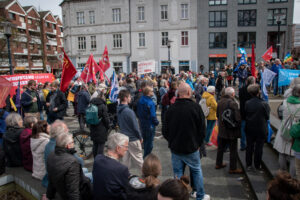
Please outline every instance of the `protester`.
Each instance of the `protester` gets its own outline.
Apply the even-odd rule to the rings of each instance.
[[[229,64],[225,69],[227,77],[226,75],[227,82],[228,80],[228,85],[231,86],[232,86],[233,74],[233,69],[231,64]]]
[[[36,83],[34,80],[30,80],[29,82],[28,80],[28,86],[27,84],[28,89],[22,93],[21,99],[21,103],[25,116],[33,116],[37,118],[38,119],[40,119],[40,113],[42,109],[42,107],[38,93],[36,91]]]
[[[214,86],[210,86],[207,88],[207,92],[204,92],[202,96],[203,99],[206,99],[206,105],[209,109],[209,113],[207,117],[206,116],[207,121],[206,134],[204,142],[209,146],[212,146],[212,143],[208,140],[210,140],[210,137],[214,128],[215,123],[217,119],[216,113],[217,109],[217,103],[214,96],[215,94],[215,88]]]
[[[32,152],[33,163],[32,172],[33,170],[32,176],[37,179],[42,180],[46,173],[45,165],[44,160],[44,155],[45,147],[49,141],[50,138],[49,133],[50,126],[48,125],[46,121],[37,121],[39,122],[35,124],[32,129],[32,133],[30,141],[31,152]]]
[[[278,87],[279,74],[279,70],[284,68],[282,67],[280,59],[275,59],[275,63],[272,65],[271,70],[272,71],[275,73],[276,73],[276,75],[273,80],[273,89],[274,87],[273,93],[275,97],[277,94],[281,94],[282,92],[282,87]]]
[[[188,178],[183,176],[179,179],[168,179],[161,184],[158,190],[157,199],[158,200],[189,200],[189,194],[190,190]]]
[[[91,97],[89,92],[88,91],[86,87],[86,85],[82,85],[81,88],[82,89],[78,92],[77,99],[77,109],[78,119],[81,131],[82,130],[84,130],[85,124],[85,113],[86,109],[88,106],[90,101],[90,97]]]
[[[41,83],[38,84],[37,93],[38,93],[41,105],[40,116],[40,120],[44,120],[43,108],[45,107],[46,99],[44,96],[43,88],[43,84]]]
[[[167,93],[166,93],[162,99],[162,105],[167,106],[167,107],[175,103],[176,99],[176,91],[178,87],[178,85],[177,81],[173,81],[171,84],[171,86]]]
[[[33,125],[37,123],[39,121],[35,118],[37,117],[30,116],[28,116],[24,118],[24,130],[21,132],[20,137],[20,143],[22,154],[22,161],[24,169],[28,170],[28,171],[32,172],[33,161],[31,149],[30,140],[32,133],[32,131]]]
[[[118,160],[122,158],[125,154],[128,149],[128,144],[129,140],[128,136],[118,133],[113,134],[109,135],[107,143],[107,150],[106,155],[98,154],[95,159],[93,169],[93,187],[95,192],[94,199],[109,200],[127,200],[126,192],[126,188],[128,187],[128,179],[130,175],[127,167],[119,162]]]
[[[100,120],[99,124],[94,125],[90,125],[90,129],[91,139],[93,142],[93,152],[94,158],[95,158],[97,154],[103,154],[104,152],[104,147],[106,140],[107,142],[108,131],[110,127],[110,121],[107,107],[105,97],[103,92],[100,92],[97,98],[93,98],[90,103],[97,106],[98,110],[98,117]],[[86,94],[84,91],[82,95],[82,98],[87,98]]]
[[[247,89],[248,93],[253,97],[246,102],[245,108],[246,124],[245,129],[247,145],[246,150],[246,166],[249,171],[253,170],[252,165],[252,158],[254,152],[254,165],[256,170],[261,170],[261,163],[263,151],[263,145],[267,138],[268,132],[268,122],[270,115],[270,108],[267,102],[264,101],[259,97],[260,93],[260,86],[256,84],[251,84]]]
[[[118,124],[120,128],[120,132],[123,134],[127,135],[129,138],[128,150],[125,155],[123,159],[123,163],[129,168],[131,167],[131,163],[132,163],[136,166],[138,166],[140,170],[142,169],[143,161],[143,152],[142,148],[143,138],[139,129],[138,122],[136,118],[135,113],[130,109],[128,105],[131,101],[131,96],[129,91],[127,90],[123,90],[121,91],[120,91],[118,96],[120,100],[120,104],[117,109],[117,114]]]
[[[150,154],[153,148],[153,141],[155,134],[155,128],[159,123],[157,119],[155,109],[155,105],[151,98],[152,95],[153,97],[153,88],[149,86],[146,86],[143,91],[143,95],[140,99],[137,106],[137,115],[139,119],[140,127],[142,133],[144,145],[144,158],[149,154]]]
[[[229,144],[230,152],[230,165],[229,174],[237,174],[242,173],[242,170],[237,168],[237,160],[238,156],[237,151],[237,139],[241,137],[240,124],[241,120],[238,105],[234,100],[235,96],[235,90],[231,87],[225,88],[225,94],[218,103],[217,111],[217,115],[219,127],[218,144],[218,149],[216,161],[216,169],[220,169],[226,167],[226,165],[223,161],[223,154]],[[237,123],[235,127],[229,127],[226,123],[227,119],[223,119],[226,117],[230,118],[227,120],[232,120],[233,123]],[[231,119],[229,115],[224,115],[224,114],[228,108],[233,116]]]
[[[59,86],[58,82],[55,81],[51,83],[51,91],[47,96],[46,100],[47,112],[47,121],[50,125],[51,124],[56,120],[58,119],[63,120],[67,107],[67,101],[64,94],[59,90]]]
[[[12,113],[7,116],[5,120],[6,126],[6,131],[3,135],[3,149],[5,153],[6,161],[6,166],[9,167],[17,167],[22,166],[22,153],[20,143],[20,135],[23,130],[23,122],[22,118],[19,114],[15,113]]]
[[[216,83],[216,87],[215,85],[216,91],[216,97],[217,101],[219,101],[221,97],[221,93],[224,88],[227,87],[228,83],[227,85],[227,80],[225,78],[225,74],[224,72],[220,72],[217,78]]]
[[[56,137],[56,144],[55,151],[51,153],[48,157],[47,162],[47,166],[49,183],[47,189],[47,199],[54,199],[57,192],[61,198],[65,200],[81,200],[79,199],[92,200],[92,187],[89,179],[84,175],[79,162],[73,155],[76,151],[74,149],[74,141],[72,135],[68,134],[62,134]]]
[[[243,87],[244,85],[245,87],[245,82],[247,78],[247,74],[246,65],[241,65],[238,69],[237,71],[237,75],[239,79],[239,88]]]
[[[3,139],[2,139],[4,134],[6,130],[6,125],[5,121],[6,117],[10,114],[5,110],[6,109],[0,108],[0,146],[4,145],[3,144]]]
[[[209,200],[211,197],[204,192],[203,178],[200,159],[199,148],[203,142],[205,135],[205,118],[202,110],[199,104],[196,103],[191,100],[192,91],[189,85],[185,83],[180,83],[178,90],[178,94],[179,96],[174,105],[171,106],[167,111],[165,117],[165,122],[163,125],[162,133],[165,138],[168,142],[168,147],[170,148],[172,156],[172,162],[174,177],[180,178],[183,174],[183,162],[190,167],[190,170],[193,177],[193,184],[196,189],[197,193],[197,200]]]
[[[161,106],[161,121],[163,124],[164,118],[164,116],[167,109],[167,106],[162,104],[162,101],[165,95],[167,94],[168,90],[169,86],[168,88],[168,84],[167,80],[163,79],[161,81],[161,85],[160,83],[161,86],[159,90],[160,97],[160,101],[159,103]]]
[[[280,128],[277,132],[275,140],[273,147],[274,148],[279,152],[279,165],[281,170],[286,170],[290,171],[289,172],[293,178],[294,177],[296,176],[295,167],[295,163],[294,152],[292,149],[293,142],[291,138],[283,137],[286,131],[290,131],[289,130],[293,124],[294,124],[300,120],[300,84],[298,84],[294,86],[292,91],[292,95],[283,101],[283,107],[282,105],[283,115],[283,119],[282,119]],[[286,124],[287,120],[292,120],[290,124]],[[290,119],[290,117],[293,117],[293,119]],[[288,170],[288,166],[289,166],[289,170]],[[289,134],[288,137],[290,137]]]
[[[131,176],[129,179],[129,185],[127,189],[127,199],[142,200],[151,200],[156,199],[157,193],[157,188],[160,182],[158,178],[159,175],[161,174],[162,168],[160,161],[158,157],[151,153],[145,159],[142,169],[142,177],[135,176]]]
[[[195,87],[195,92],[194,90],[196,101],[196,103],[199,103],[201,99],[203,94],[205,91],[203,87],[202,83],[204,79],[204,77],[200,77],[199,79],[198,77]]]

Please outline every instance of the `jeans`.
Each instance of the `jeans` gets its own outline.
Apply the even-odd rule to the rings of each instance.
[[[153,142],[155,134],[155,127],[152,127],[148,129],[146,128],[142,128],[141,130],[143,138],[144,148],[144,154],[143,158],[144,158],[149,154],[152,152],[153,146]]]
[[[42,111],[41,109],[40,114],[40,120],[42,120],[43,122],[44,118],[43,109]]]
[[[193,185],[197,192],[197,196],[196,198],[197,200],[201,200],[203,199],[205,194],[204,190],[203,177],[199,152],[198,150],[193,153],[189,154],[184,154],[178,155],[180,154],[171,153],[172,155],[172,165],[175,179],[176,177],[179,178],[183,175],[185,165],[188,165],[190,168],[190,172],[193,178]]]
[[[246,136],[245,129],[246,121],[244,120],[242,120],[241,125],[241,132],[240,147],[241,149],[245,149],[246,147]]]
[[[210,137],[212,133],[216,120],[207,120],[207,126],[206,131],[205,142],[208,143],[210,139]]]
[[[84,130],[85,124],[85,114],[79,113],[78,115],[78,119],[80,127],[80,130]]]
[[[278,75],[274,77],[273,82],[273,94],[276,95],[278,94],[276,93],[281,94],[282,91],[282,87],[278,87]]]

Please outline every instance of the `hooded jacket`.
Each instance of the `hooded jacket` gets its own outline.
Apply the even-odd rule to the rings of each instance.
[[[209,109],[209,114],[206,119],[209,120],[217,120],[216,112],[217,110],[217,103],[214,97],[215,96],[207,92],[204,92],[202,96],[202,98],[206,99],[206,104]]]
[[[45,146],[46,146],[50,139],[50,137],[48,134],[44,133],[39,133],[38,138],[32,138],[30,139],[30,143],[33,160],[33,164],[32,171],[33,171],[32,176],[37,179],[42,180],[46,173],[44,157]]]
[[[22,154],[20,144],[20,135],[23,130],[23,128],[17,127],[13,127],[9,126],[3,136],[3,148],[5,153],[6,161],[6,166],[11,167],[17,167],[22,166]]]
[[[126,190],[127,195],[127,199],[142,200],[156,200],[158,189],[158,187],[147,187],[145,183],[145,179],[135,176],[133,176],[129,178],[129,184]]]
[[[141,140],[142,138],[139,128],[137,118],[136,120],[136,116],[133,110],[130,109],[128,105],[120,104],[117,108],[117,114],[118,124],[120,128],[120,132],[128,136],[130,142],[138,140]]]
[[[20,137],[20,143],[22,154],[22,159],[23,167],[27,170],[32,172],[33,159],[32,156],[31,148],[30,144],[30,140],[32,133],[32,129],[28,128],[26,128],[21,132]]]
[[[151,97],[143,95],[140,99],[137,106],[137,114],[140,121],[140,128],[143,129],[148,129],[151,127],[157,126],[159,123],[156,116],[155,105]]]
[[[78,91],[77,100],[78,101],[77,108],[77,112],[80,114],[85,114],[85,111],[89,104],[90,100],[90,96],[87,90],[84,89],[79,92]]]

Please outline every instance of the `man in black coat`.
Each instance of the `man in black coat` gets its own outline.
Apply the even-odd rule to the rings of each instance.
[[[183,174],[185,164],[189,166],[191,173],[193,177],[193,185],[196,190],[197,194],[197,199],[210,199],[209,195],[205,194],[204,189],[202,170],[201,166],[199,149],[204,139],[206,130],[205,123],[205,117],[201,108],[199,104],[195,103],[191,98],[192,92],[191,87],[186,83],[181,83],[178,88],[178,93],[179,97],[177,98],[175,103],[169,107],[165,115],[165,120],[163,126],[163,130],[162,134],[168,142],[168,147],[170,148],[172,156],[172,162],[174,177],[180,178]]]
[[[58,87],[58,84],[55,80],[52,84],[51,82],[51,90],[49,94],[47,96],[46,100],[47,112],[46,110],[47,116],[47,121],[50,125],[51,124],[56,120],[58,119],[63,120],[67,107],[67,101],[65,95],[60,91]]]
[[[247,90],[248,86],[255,83],[255,77],[251,76],[249,77],[248,77],[246,81],[246,85],[239,89],[239,93],[240,109],[240,113],[242,121],[241,122],[241,134],[240,147],[241,151],[244,151],[246,148],[246,142],[245,125],[245,107],[246,101],[250,100],[251,99],[251,95],[249,94]]]
[[[268,122],[270,114],[270,108],[267,102],[265,102],[259,97],[260,93],[260,86],[257,84],[253,84],[248,87],[247,92],[253,97],[247,101],[245,107],[246,125],[245,129],[247,142],[246,153],[246,162],[248,170],[252,170],[252,158],[254,152],[254,165],[256,169],[260,170],[263,151],[263,146],[268,134]]]
[[[38,119],[40,119],[40,112],[42,109],[42,105],[38,94],[36,91],[36,84],[35,80],[32,80],[28,81],[28,89],[22,93],[21,98],[21,103],[25,116],[33,116],[37,118]]]
[[[68,134],[60,134],[56,139],[56,144],[55,151],[48,156],[47,163],[48,179],[49,181],[46,195],[48,199],[54,199],[57,192],[61,199],[68,200],[92,200],[92,187],[90,182],[88,178],[84,176],[81,166],[77,159],[73,154],[76,153],[74,147],[74,143],[72,135]]]
[[[89,104],[91,96],[88,91],[86,85],[84,85],[86,84],[82,85],[81,90],[78,92],[77,97],[77,109],[78,119],[81,131],[82,130],[83,130],[85,126],[85,111],[87,108]]]

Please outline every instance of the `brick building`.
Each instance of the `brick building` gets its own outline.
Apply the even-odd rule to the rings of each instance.
[[[0,17],[1,22],[6,21],[10,22],[13,26],[12,35],[10,38],[12,63],[14,73],[30,73],[51,72],[52,70],[56,72],[60,71],[62,63],[58,55],[61,55],[62,41],[62,23],[58,16],[54,16],[50,11],[44,11],[38,12],[34,6],[30,6],[22,7],[17,0],[0,1]],[[2,27],[0,26],[0,74],[7,74],[9,71],[9,67],[7,45],[7,40]]]

